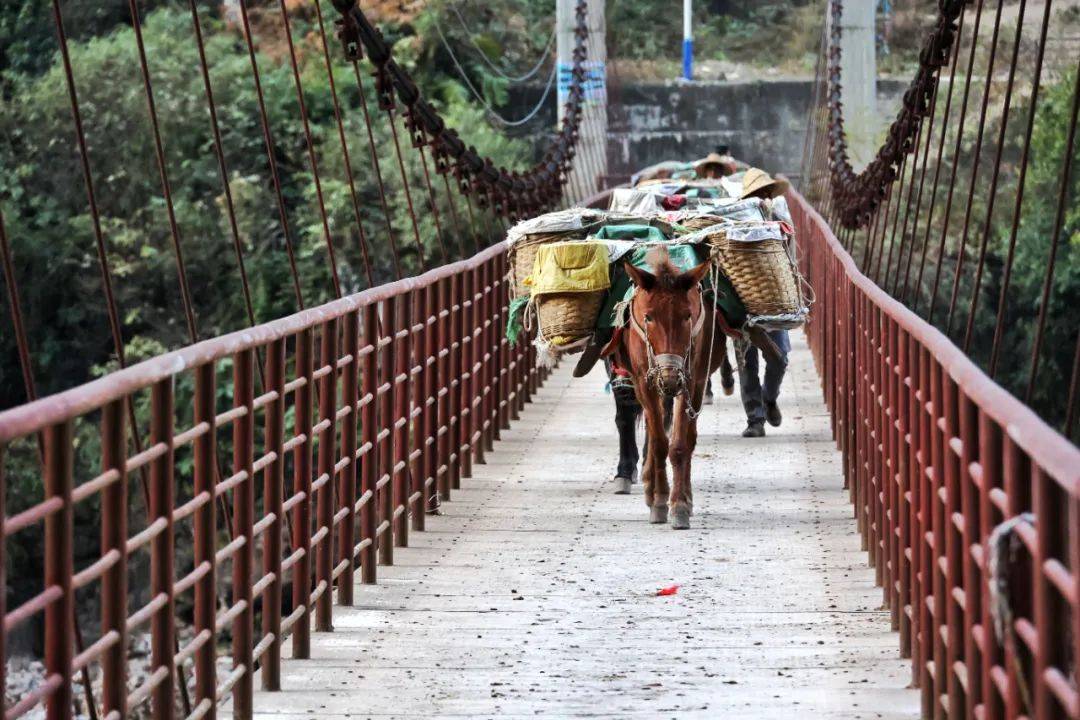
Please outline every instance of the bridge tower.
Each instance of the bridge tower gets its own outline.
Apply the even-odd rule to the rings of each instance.
[[[578,145],[572,172],[583,196],[590,195],[600,190],[607,174],[607,138],[606,37],[605,0],[587,0],[588,12],[588,29],[585,92]],[[556,0],[558,83],[558,118],[561,126],[566,99],[572,80],[574,37],[577,0]]]
[[[871,160],[879,143],[877,136],[878,126],[876,102],[876,59],[875,36],[876,1],[862,0],[858,2],[846,2],[842,4],[841,31],[841,89],[844,111],[845,127],[852,164],[858,171]]]

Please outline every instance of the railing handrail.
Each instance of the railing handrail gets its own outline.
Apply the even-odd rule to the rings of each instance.
[[[802,207],[808,217],[820,226],[822,234],[834,255],[839,259],[852,282],[876,304],[891,316],[909,333],[931,350],[941,365],[983,411],[997,422],[1017,445],[1037,460],[1044,470],[1073,493],[1080,491],[1080,449],[1044,421],[1029,408],[990,378],[946,336],[894,298],[859,270],[858,266],[820,214],[798,191],[791,189],[788,197]],[[806,228],[798,228],[800,234],[808,232]]]
[[[506,251],[506,242],[498,242],[467,259],[447,264],[418,275],[380,285],[288,316],[206,340],[154,357],[70,389],[0,412],[0,445],[37,433],[52,425],[87,413],[169,377],[245,350],[263,346],[270,342],[316,326],[328,320],[341,317],[360,308],[412,290],[425,287],[441,279],[479,266],[492,257]]]

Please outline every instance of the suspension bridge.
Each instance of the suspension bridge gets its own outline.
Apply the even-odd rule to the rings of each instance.
[[[533,348],[504,339],[508,309],[506,230],[512,222],[555,208],[607,202],[607,103],[617,102],[618,84],[604,74],[603,2],[559,3],[559,127],[532,167],[510,171],[462,138],[421,86],[424,59],[405,59],[356,0],[312,1],[301,19],[292,3],[234,3],[224,22],[191,0],[186,25],[193,64],[182,69],[205,129],[198,146],[173,146],[180,105],[167,102],[154,21],[130,0],[125,55],[146,117],[125,129],[153,166],[158,233],[177,282],[174,297],[125,306],[133,272],[114,161],[101,152],[102,116],[65,3],[51,0],[57,54],[50,81],[70,131],[20,168],[22,179],[54,162],[67,170],[48,198],[26,199],[13,178],[0,195],[0,239],[8,321],[2,338],[22,395],[0,413],[0,603],[5,717],[203,718],[593,716],[1080,719],[1080,453],[1075,445],[1080,369],[1073,287],[1080,67],[1051,51],[1067,38],[1072,2],[940,1],[900,108],[874,158],[860,171],[849,162],[842,97],[843,2],[829,1],[806,126],[801,178],[788,193],[802,271],[817,295],[811,321],[793,343],[783,426],[759,442],[736,437],[742,409],[725,397],[702,414],[695,529],[685,534],[649,525],[641,498],[610,495],[606,483],[617,448],[602,376],[572,380],[567,366],[540,367]],[[25,289],[39,272],[99,294],[91,302],[101,367],[34,344],[41,328],[73,310],[27,303]],[[75,191],[79,218],[60,227],[86,245],[76,276],[57,276],[26,236]],[[212,213],[225,248],[206,268],[185,259]],[[238,300],[233,326],[201,327],[227,291]],[[132,342],[135,329],[176,328],[172,348]],[[12,691],[17,657],[35,658],[37,677]],[[272,318],[259,315],[269,267],[278,281]],[[273,265],[250,236],[252,214],[263,220]],[[242,115],[226,104],[240,82],[251,90]],[[236,55],[226,75],[213,59],[223,46]],[[1041,281],[1019,280],[1022,263],[1036,264]],[[184,175],[201,160],[211,169],[194,184]],[[256,182],[235,171],[256,154]],[[213,36],[223,22],[233,36],[223,45]],[[77,379],[52,370],[80,366]],[[33,126],[19,140],[32,149]]]

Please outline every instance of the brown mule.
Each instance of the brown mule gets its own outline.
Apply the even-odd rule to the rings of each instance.
[[[629,370],[637,398],[643,409],[648,440],[642,474],[646,502],[650,509],[650,522],[666,523],[670,503],[672,528],[689,529],[693,503],[690,477],[691,461],[697,438],[697,421],[708,377],[723,365],[729,378],[731,370],[726,351],[726,336],[715,320],[713,306],[704,300],[700,284],[711,268],[708,262],[682,273],[671,262],[666,249],[659,247],[648,256],[652,274],[626,263],[625,267],[636,288],[629,306],[628,329],[621,333],[616,354],[617,363]],[[664,398],[674,398],[670,439],[665,428]],[[666,462],[669,458],[673,468],[673,488],[669,490]]]

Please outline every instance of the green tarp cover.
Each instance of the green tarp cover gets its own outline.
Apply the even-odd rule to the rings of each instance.
[[[516,345],[523,330],[523,324],[524,312],[529,300],[529,297],[520,297],[510,300],[506,331],[506,337],[512,347]]]
[[[611,266],[611,287],[597,321],[597,328],[610,328],[614,326],[614,311],[616,304],[630,297],[633,287],[621,261]],[[746,319],[746,310],[727,278],[721,274],[717,274],[720,293],[717,299],[717,305],[731,327],[741,327]],[[703,246],[683,244],[669,244],[667,248],[673,264],[680,270],[685,272],[695,267],[707,259],[707,251]],[[628,259],[636,267],[651,272],[651,268],[646,259],[650,247],[641,247],[633,250],[623,260]],[[712,293],[711,282],[707,276],[705,282],[706,302],[712,302]]]
[[[631,224],[625,225],[605,225],[600,228],[592,236],[599,239],[618,240],[636,240],[658,242],[663,242],[667,239],[659,228],[649,225]]]

